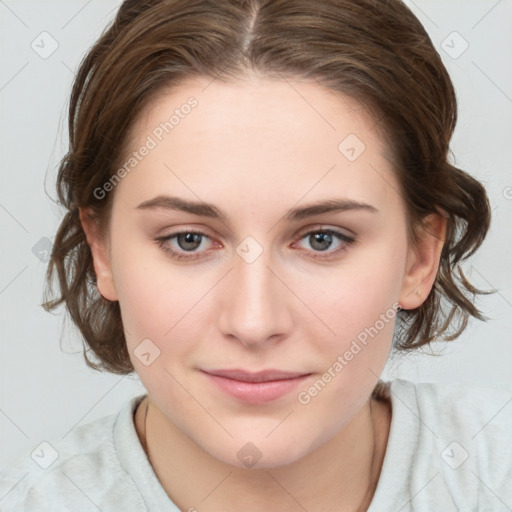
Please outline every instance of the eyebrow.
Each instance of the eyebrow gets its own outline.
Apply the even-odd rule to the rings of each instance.
[[[141,203],[135,208],[140,210],[163,209],[181,211],[226,222],[228,218],[223,212],[214,205],[209,203],[191,201],[176,197],[161,195]],[[283,218],[289,221],[298,221],[306,218],[325,213],[358,210],[368,211],[373,213],[378,212],[377,208],[369,204],[348,199],[330,199],[323,201],[314,203],[301,207],[293,208],[287,211]]]

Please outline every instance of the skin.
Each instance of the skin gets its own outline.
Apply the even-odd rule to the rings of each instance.
[[[119,302],[130,356],[149,397],[146,435],[150,460],[166,492],[182,510],[215,511],[298,510],[300,505],[309,511],[349,511],[370,503],[380,473],[388,439],[391,416],[390,404],[372,402],[377,441],[374,463],[370,395],[386,363],[391,346],[395,320],[389,321],[306,406],[298,402],[297,393],[311,386],[350,347],[353,340],[397,302],[405,309],[420,307],[432,287],[439,262],[446,221],[440,215],[429,216],[428,228],[417,247],[408,242],[405,206],[387,149],[369,113],[353,100],[311,83],[252,76],[229,83],[198,78],[184,83],[153,100],[132,127],[126,154],[140,147],[154,128],[193,95],[199,103],[115,188],[109,231],[102,234],[82,209],[81,218],[93,256],[99,291],[106,299]],[[199,370],[203,368],[242,368],[252,372],[270,368],[313,373],[301,388],[264,405],[247,404],[222,392]],[[228,218],[224,221],[166,208],[138,209],[140,203],[163,194],[215,204]],[[322,200],[344,198],[373,205],[378,211],[357,210],[325,213],[293,222],[283,219],[287,210]],[[189,261],[172,259],[154,240],[184,230],[207,234],[191,251],[200,257]],[[357,239],[350,245],[334,237],[324,252],[307,233],[329,228]],[[337,148],[348,134],[355,134],[366,145],[365,151],[352,163]],[[254,238],[264,251],[248,264],[235,250],[248,235]],[[148,337],[161,354],[146,367],[133,352]],[[258,462],[249,469],[236,454],[249,441],[262,453]],[[142,439],[145,407],[139,407],[134,422]],[[175,237],[165,245],[187,255],[186,246]]]

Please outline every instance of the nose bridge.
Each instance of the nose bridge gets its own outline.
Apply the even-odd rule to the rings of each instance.
[[[225,297],[222,301],[221,322],[221,328],[226,335],[233,335],[246,345],[260,343],[272,336],[285,333],[290,325],[286,308],[286,301],[283,296],[283,285],[270,269],[272,266],[270,250],[264,250],[262,246],[251,237],[247,237],[236,249],[233,259],[233,270],[230,274],[228,289]]]

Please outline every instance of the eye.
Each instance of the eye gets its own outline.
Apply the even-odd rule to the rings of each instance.
[[[307,243],[312,247],[314,253],[311,257],[320,258],[330,257],[344,251],[355,242],[355,237],[347,235],[339,231],[327,228],[325,229],[321,228],[315,230],[309,231],[301,236],[300,240],[306,239]],[[329,250],[337,241],[338,248],[333,250]],[[325,255],[318,253],[326,253]]]
[[[174,259],[181,260],[194,260],[201,257],[203,252],[208,252],[204,247],[203,241],[212,239],[204,233],[190,230],[184,230],[166,236],[157,238],[156,241],[159,247],[168,255]],[[301,235],[299,241],[306,239],[312,248],[312,257],[317,258],[327,258],[344,251],[355,242],[355,238],[333,229],[322,229],[324,228],[309,231]],[[337,242],[338,248],[334,250],[328,250]]]
[[[197,232],[188,230],[184,230],[164,237],[157,238],[156,240],[161,249],[167,254],[176,259],[187,259],[191,260],[201,256],[200,254],[196,254],[197,250],[201,245],[204,239],[210,239],[209,236],[201,232]],[[169,244],[174,238],[179,250],[177,250],[172,248]]]

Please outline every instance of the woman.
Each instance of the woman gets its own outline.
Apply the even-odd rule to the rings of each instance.
[[[125,404],[120,413],[78,428],[64,440],[49,444],[57,455],[47,468],[36,467],[28,457],[2,475],[7,510],[329,511],[446,510],[502,510],[512,507],[512,452],[508,442],[512,416],[504,407],[512,393],[484,388],[379,380],[392,346],[409,351],[441,338],[454,339],[465,329],[469,317],[484,318],[470,298],[479,292],[461,273],[459,264],[480,246],[489,228],[490,208],[483,185],[448,162],[447,154],[456,119],[456,98],[449,76],[422,25],[401,1],[354,0],[198,1],[160,0],[123,2],[114,22],[84,58],[74,84],[69,114],[70,150],[60,165],[58,197],[68,210],[56,236],[47,282],[57,276],[61,293],[44,304],[49,311],[64,302],[86,341],[88,365],[118,374],[137,372],[148,393]]]

